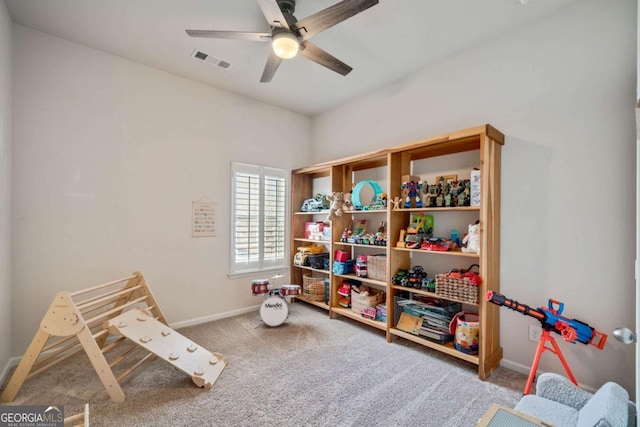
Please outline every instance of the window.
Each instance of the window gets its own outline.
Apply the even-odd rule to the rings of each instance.
[[[231,247],[231,261],[230,274],[246,273],[266,269],[286,268],[288,264],[285,260],[286,254],[286,236],[287,192],[288,176],[284,170],[237,163],[232,163],[232,191],[231,218],[232,222]]]

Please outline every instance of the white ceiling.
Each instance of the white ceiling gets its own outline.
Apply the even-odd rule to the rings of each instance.
[[[185,33],[185,29],[200,29],[269,32],[269,28],[256,0],[5,0],[13,22],[139,62],[186,78],[310,116],[320,113],[367,92],[387,85],[462,49],[508,34],[510,30],[548,14],[579,0],[380,0],[379,4],[313,37],[312,42],[354,68],[350,74],[344,77],[301,57],[285,60],[270,83],[259,83],[270,44],[239,40],[192,38]],[[301,19],[338,2],[338,0],[298,0],[294,16]],[[195,48],[233,64],[227,71],[190,59]]]

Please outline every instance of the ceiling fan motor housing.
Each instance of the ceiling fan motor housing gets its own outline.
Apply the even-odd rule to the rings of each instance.
[[[293,14],[295,10],[295,0],[277,0],[278,5],[283,12],[288,14],[293,15]]]

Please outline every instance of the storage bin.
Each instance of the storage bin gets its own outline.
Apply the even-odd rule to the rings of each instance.
[[[368,269],[367,273],[369,278],[375,280],[386,281],[387,276],[386,273],[386,255],[368,255],[367,269]]]
[[[342,262],[346,262],[349,260],[350,256],[351,255],[347,252],[339,250],[336,250],[334,254],[334,260]]]
[[[330,280],[329,278],[325,278],[324,282],[325,290],[325,295],[324,300],[326,305],[327,304],[328,305],[330,301]]]
[[[450,328],[451,332],[454,336],[454,347],[459,351],[464,353],[473,355],[478,354],[479,344],[479,316],[475,313],[471,313],[459,312],[453,319],[450,324]]]
[[[345,262],[335,261],[334,260],[333,267],[333,273],[342,275],[349,274],[353,272],[353,267],[354,263],[353,260],[349,260]]]
[[[304,274],[303,277],[303,297],[308,300],[321,302],[325,300],[325,277],[315,277],[310,274]]]
[[[451,278],[449,273],[444,273],[435,275],[436,294],[445,298],[453,299],[459,301],[474,304],[478,304],[479,300],[479,286],[477,285],[471,284],[469,278]]]
[[[374,308],[379,304],[385,302],[385,293],[381,291],[374,294],[367,295],[363,295],[360,293],[353,291],[351,293],[351,310],[357,314],[361,314],[362,310],[369,307]]]
[[[478,304],[479,300],[479,290],[482,280],[478,273],[476,273],[471,269],[479,268],[479,264],[472,264],[468,269],[452,270],[447,273],[435,275],[436,289],[435,293],[446,298],[452,298],[459,301],[474,304]]]
[[[309,262],[311,267],[317,269],[325,269],[325,260],[328,260],[329,256],[329,253],[322,253],[318,254],[308,255]]]

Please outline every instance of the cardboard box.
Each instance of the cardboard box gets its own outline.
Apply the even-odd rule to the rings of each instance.
[[[324,225],[323,222],[306,222],[304,230],[304,238],[307,239],[321,240]]]
[[[475,169],[471,171],[470,186],[470,206],[480,206],[481,200],[481,179],[480,170]]]

